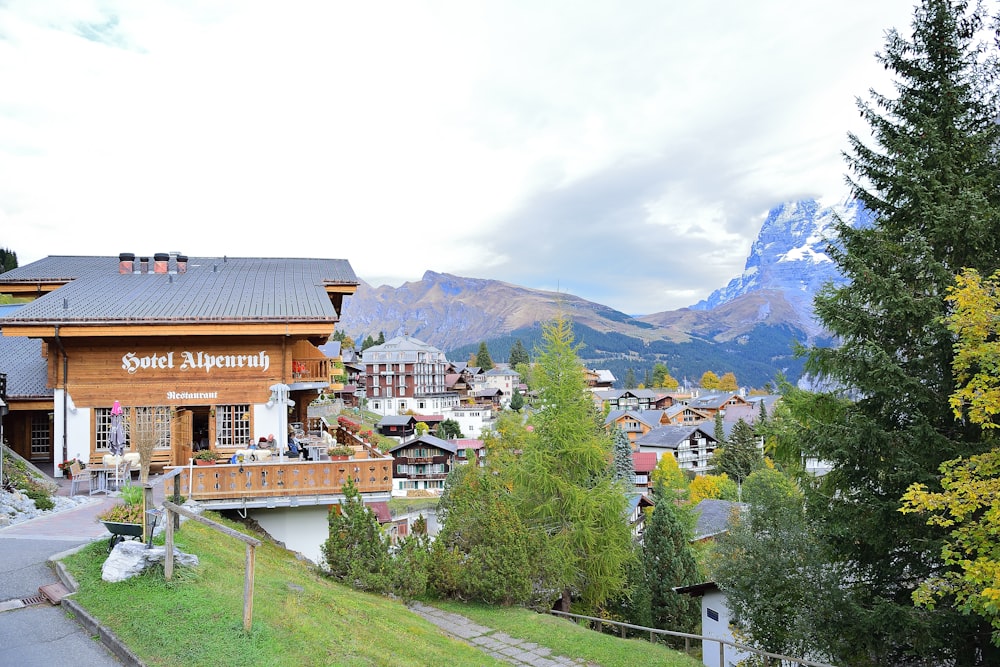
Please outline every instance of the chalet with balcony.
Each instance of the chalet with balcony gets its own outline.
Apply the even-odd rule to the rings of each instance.
[[[618,427],[626,433],[634,449],[636,440],[657,427],[669,423],[664,417],[664,410],[615,410],[609,412],[605,420],[605,427],[609,430]]]
[[[595,399],[600,401],[603,406],[610,410],[643,410],[664,409],[672,405],[675,401],[674,395],[662,390],[641,389],[605,390],[594,390]]]
[[[632,452],[634,476],[634,482],[635,492],[640,493],[651,493],[653,488],[652,473],[658,462],[656,453],[651,452]]]
[[[637,440],[636,444],[639,452],[654,452],[658,459],[665,455],[671,455],[675,457],[681,470],[703,475],[709,471],[711,458],[717,446],[717,442],[711,432],[712,429],[704,426],[666,425],[654,429]]]
[[[119,402],[126,412],[128,448],[133,448],[131,428],[138,414],[147,415],[155,440],[154,467],[189,463],[195,434],[204,432],[211,447],[226,456],[272,433],[283,447],[289,421],[306,421],[308,405],[337,378],[336,361],[318,349],[333,334],[345,296],[355,293],[359,282],[347,260],[205,257],[160,253],[145,258],[124,252],[116,257],[52,256],[0,274],[0,293],[32,300],[0,314],[0,359],[17,394],[5,424],[5,435],[14,451],[39,464],[76,456],[99,463],[107,452],[113,402]]]
[[[687,406],[702,413],[707,414],[709,419],[714,419],[715,414],[719,412],[724,412],[732,407],[749,405],[748,401],[738,393],[730,392],[717,392],[715,393],[705,394],[695,397],[683,401]]]
[[[393,486],[392,495],[397,496],[406,496],[411,490],[423,490],[439,493],[443,490],[444,480],[457,462],[458,444],[454,441],[445,440],[431,435],[423,435],[396,446],[389,450],[388,454],[393,457]]]

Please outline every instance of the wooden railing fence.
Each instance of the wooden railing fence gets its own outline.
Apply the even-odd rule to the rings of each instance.
[[[714,642],[719,643],[719,666],[725,665],[725,647],[730,646],[740,651],[752,653],[763,658],[765,667],[770,667],[772,659],[777,660],[776,667],[785,664],[800,665],[804,667],[835,667],[832,665],[768,652],[728,640],[700,635],[652,628],[599,618],[569,613],[555,610],[551,610],[551,614],[563,617],[588,621],[598,626],[609,625],[620,627],[623,639],[628,629],[649,633],[650,641],[654,643],[656,635],[663,635],[684,638],[685,642],[685,653],[690,652],[690,639]]]
[[[243,625],[245,630],[250,631],[252,623],[255,558],[255,548],[261,545],[261,541],[197,514],[170,501],[164,501],[163,506],[167,513],[167,518],[165,528],[165,555],[164,568],[165,580],[171,580],[174,566],[173,557],[174,548],[173,541],[175,520],[179,520],[179,514],[203,524],[218,532],[243,542],[246,546],[243,601]]]

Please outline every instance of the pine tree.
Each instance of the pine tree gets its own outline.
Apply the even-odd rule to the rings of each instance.
[[[623,483],[628,491],[632,490],[634,486],[634,480],[635,474],[632,456],[632,449],[627,433],[621,428],[617,426],[612,430],[613,446],[613,455],[614,477]]]
[[[672,498],[661,482],[656,482],[653,493],[654,507],[652,514],[647,520],[643,534],[643,552],[644,587],[649,591],[648,597],[650,608],[649,618],[653,627],[683,632],[692,632],[696,629],[700,614],[700,605],[693,597],[674,592],[672,588],[697,583],[699,577],[695,558],[689,540],[689,536]]]
[[[365,505],[352,479],[349,475],[343,488],[344,500],[338,505],[331,508],[328,518],[329,536],[321,548],[327,567],[327,573],[332,577],[348,585],[364,590],[382,592],[389,584],[389,566],[388,543],[373,511]]]
[[[6,248],[2,248],[0,251],[0,273],[5,272],[18,267],[18,262],[16,253]]]
[[[637,383],[635,372],[631,367],[627,369],[626,375],[624,381],[624,388],[628,389],[635,388]]]
[[[516,339],[511,348],[508,361],[511,369],[516,369],[518,365],[530,363],[530,358],[526,349],[520,339]]]
[[[803,432],[810,453],[834,464],[823,496],[810,506],[812,518],[820,521],[834,562],[847,566],[854,574],[842,583],[847,607],[822,629],[833,655],[848,664],[915,664],[919,659],[938,663],[979,664],[1000,659],[990,650],[988,625],[943,603],[931,610],[913,609],[912,594],[917,583],[943,568],[940,553],[944,531],[899,513],[900,499],[910,484],[921,483],[938,490],[938,468],[944,460],[977,454],[985,449],[978,426],[956,421],[946,400],[955,390],[952,374],[953,341],[944,324],[946,291],[956,273],[968,266],[990,276],[1000,263],[1000,178],[996,59],[984,55],[977,42],[985,17],[964,1],[922,0],[915,10],[912,39],[890,30],[880,60],[896,77],[896,97],[877,94],[858,104],[875,137],[873,146],[850,134],[848,158],[854,193],[876,217],[870,228],[838,224],[839,240],[829,251],[849,283],[825,289],[816,299],[816,314],[841,343],[835,348],[812,348],[807,369],[858,397],[847,408],[844,420]]]
[[[485,342],[481,342],[476,357],[476,361],[475,365],[479,367],[483,372],[488,371],[494,368],[494,364],[492,360],[487,346]]]
[[[742,501],[742,484],[750,474],[764,465],[763,457],[758,445],[758,438],[751,426],[741,418],[735,424],[728,440],[721,449],[717,450],[713,458],[713,467],[716,474],[725,473],[728,477],[736,482],[738,491],[738,499]]]
[[[515,412],[519,412],[523,408],[524,404],[524,399],[519,389],[515,387],[509,404],[509,408]]]

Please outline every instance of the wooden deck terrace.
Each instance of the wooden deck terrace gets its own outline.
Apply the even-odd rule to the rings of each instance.
[[[349,476],[367,502],[384,502],[390,499],[392,487],[392,457],[352,458],[345,460],[302,461],[292,460],[183,466],[180,476],[180,493],[195,500],[208,510],[289,507],[338,504],[344,497],[343,487]],[[169,496],[172,489],[164,489]]]

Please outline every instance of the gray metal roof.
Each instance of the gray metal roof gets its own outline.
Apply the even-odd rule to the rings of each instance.
[[[457,451],[457,445],[452,441],[444,440],[428,434],[416,438],[408,441],[391,448],[388,453],[392,453],[419,443],[442,450],[454,455]]]
[[[47,387],[47,361],[42,356],[42,340],[0,335],[0,373],[6,373],[8,381],[7,388],[8,397],[12,399],[51,398],[55,393]]]
[[[654,429],[636,440],[636,444],[640,446],[661,447],[676,449],[682,442],[691,438],[696,432],[700,432],[708,441],[715,443],[714,435],[697,425],[665,425]]]
[[[329,285],[355,286],[359,283],[348,261],[335,259],[249,258],[189,258],[186,273],[142,273],[119,274],[117,257],[51,256],[0,275],[0,283],[45,283],[67,281],[65,285],[30,302],[0,322],[32,323],[103,324],[211,322],[278,322],[337,321],[338,315],[325,289]],[[171,260],[170,269],[176,272],[176,264]]]
[[[716,499],[704,499],[693,508],[697,516],[694,539],[699,540],[721,534],[728,530],[728,523],[733,511],[745,509],[745,504]]]

